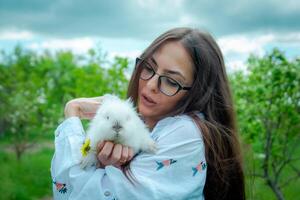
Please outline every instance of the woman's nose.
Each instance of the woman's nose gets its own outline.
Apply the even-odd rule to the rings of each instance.
[[[147,81],[146,85],[151,91],[158,92],[158,81],[159,75],[158,77],[156,73],[153,77],[148,80]]]

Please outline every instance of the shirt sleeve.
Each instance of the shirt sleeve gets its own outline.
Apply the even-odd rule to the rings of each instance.
[[[142,153],[138,155],[131,161],[130,166],[131,172],[134,178],[134,184],[131,183],[121,170],[112,166],[107,166],[103,169],[90,168],[87,170],[82,170],[79,166],[80,152],[80,148],[84,140],[84,132],[80,119],[75,117],[67,119],[59,126],[55,132],[56,136],[55,141],[55,153],[52,160],[51,167],[51,173],[53,181],[53,187],[54,199],[146,199],[152,200],[159,199],[203,199],[203,190],[206,178],[206,169],[205,152],[200,130],[188,116],[176,117],[166,119],[152,131],[151,135],[156,142],[159,150],[156,154]]]

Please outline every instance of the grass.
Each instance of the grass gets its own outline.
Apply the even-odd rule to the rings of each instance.
[[[51,158],[53,154],[53,149],[47,148],[43,148],[33,153],[28,153],[23,156],[20,161],[17,160],[15,155],[13,152],[1,151],[0,154],[0,159],[1,165],[0,172],[1,176],[0,177],[1,184],[0,191],[0,199],[7,200],[12,200],[16,199],[21,200],[29,200],[40,199],[46,196],[52,196],[52,185],[50,175],[50,166]]]
[[[273,192],[270,187],[267,186],[264,181],[260,178],[253,178],[247,177],[246,182],[247,180],[248,188],[247,187],[248,191],[247,199],[260,200],[276,200],[276,198]],[[298,179],[298,180],[293,182],[287,186],[282,189],[283,193],[286,200],[291,200],[298,199],[299,193],[300,184],[300,180]],[[249,187],[251,188],[251,192],[249,192]]]
[[[41,144],[24,154],[20,161],[17,160],[14,152],[9,149],[6,142],[0,142],[0,149],[6,149],[0,151],[0,160],[1,164],[0,171],[0,179],[1,183],[0,192],[0,200],[12,200],[16,199],[21,200],[31,200],[44,199],[52,196],[52,185],[50,173],[50,165],[52,156],[54,152],[53,146],[51,146],[52,141],[43,140]],[[247,189],[247,199],[260,200],[269,200],[276,199],[275,196],[271,190],[262,179],[255,177],[246,177]],[[288,200],[296,199],[299,195],[300,179],[296,180],[283,189],[284,196]],[[283,175],[283,177],[289,177],[291,171],[287,170]],[[247,158],[247,167],[249,168],[253,160]],[[296,153],[300,153],[300,149],[299,151]]]
[[[247,176],[246,177],[246,185],[247,199],[254,200],[275,200],[277,199],[274,193],[270,187],[266,184],[265,180],[259,177]],[[281,188],[285,199],[288,200],[293,200],[298,198],[294,198],[298,196],[299,196],[300,181],[300,177],[296,180],[295,180],[289,184]],[[255,159],[254,161],[253,154],[249,153],[251,154],[244,154],[246,155],[245,159],[246,163],[246,174],[251,174],[255,171],[256,173],[260,170],[254,170],[254,166],[256,166],[257,167],[261,165],[262,160]],[[289,177],[297,175],[294,172],[291,168],[287,167],[282,171],[282,173],[279,179],[280,180],[281,180],[280,184],[281,183],[285,182]],[[298,148],[295,153],[296,155],[300,155],[300,148]],[[295,166],[300,166],[300,161],[296,162],[298,163],[294,163]]]

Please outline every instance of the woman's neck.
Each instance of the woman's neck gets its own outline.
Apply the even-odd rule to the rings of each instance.
[[[151,131],[152,131],[158,121],[159,120],[154,120],[150,118],[143,118],[144,122]]]

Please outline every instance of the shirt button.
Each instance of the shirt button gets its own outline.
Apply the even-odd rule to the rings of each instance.
[[[111,192],[107,191],[105,191],[104,194],[106,197],[111,195]]]

